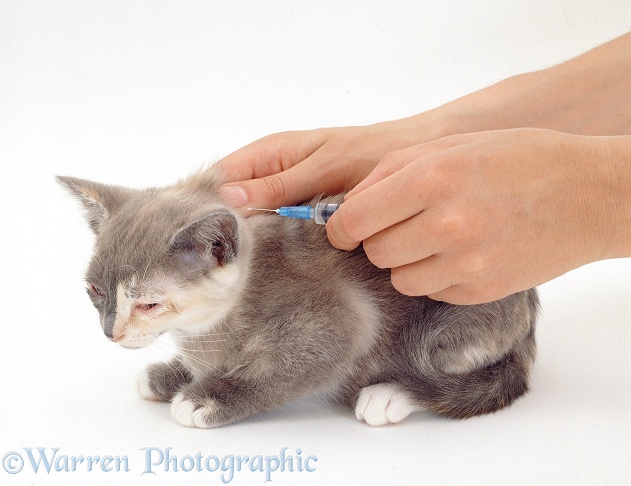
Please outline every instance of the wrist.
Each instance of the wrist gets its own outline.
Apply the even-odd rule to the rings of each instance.
[[[418,126],[427,127],[425,133],[429,135],[427,140],[432,140],[451,135],[512,128],[529,127],[537,127],[532,121],[539,108],[532,106],[533,97],[529,93],[536,93],[538,80],[538,76],[530,74],[520,74],[506,79],[478,91],[469,94],[441,106],[407,119]]]
[[[533,121],[541,111],[540,105],[547,105],[544,100],[539,100],[536,106],[532,103],[538,99],[538,93],[542,90],[541,79],[547,77],[541,73],[528,73],[510,77],[495,84],[425,112],[405,118],[375,124],[367,128],[374,129],[396,135],[398,144],[401,148],[431,141],[452,135],[510,128],[531,127],[539,127]]]
[[[597,247],[600,251],[594,260],[631,257],[631,136],[617,136],[613,137],[595,137],[598,153],[603,154],[600,159],[596,159],[592,167],[593,172],[600,179],[594,184],[602,189],[592,194],[592,203],[597,210],[595,217],[598,222],[596,226]]]

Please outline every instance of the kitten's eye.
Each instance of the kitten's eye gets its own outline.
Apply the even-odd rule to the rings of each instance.
[[[141,311],[146,312],[151,310],[160,304],[156,303],[140,303],[142,304],[137,304],[136,308]]]
[[[88,289],[90,293],[99,297],[105,297],[105,293],[102,289],[97,286],[93,284],[88,284]]]

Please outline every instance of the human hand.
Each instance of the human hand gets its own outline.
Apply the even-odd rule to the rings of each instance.
[[[348,127],[277,133],[258,140],[229,155],[217,163],[227,183],[222,188],[222,195],[227,202],[238,208],[257,207],[274,209],[283,205],[290,205],[305,201],[319,194],[337,194],[351,189],[367,176],[386,153],[431,139],[428,130],[423,130],[423,123],[417,120],[404,119],[362,127]]]
[[[491,301],[540,284],[586,263],[613,256],[610,241],[616,241],[617,225],[604,215],[630,212],[620,207],[620,191],[629,192],[611,166],[614,141],[630,137],[586,137],[539,129],[513,129],[451,136],[388,154],[367,178],[348,194],[346,200],[326,224],[330,242],[339,249],[351,250],[362,242],[368,258],[378,267],[391,269],[391,280],[396,289],[407,295],[422,295],[457,304],[469,304]]]

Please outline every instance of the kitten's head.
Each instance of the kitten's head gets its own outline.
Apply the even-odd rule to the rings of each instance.
[[[95,249],[86,276],[88,295],[99,312],[102,328],[107,337],[126,347],[142,347],[154,341],[157,336],[169,330],[178,330],[188,334],[200,334],[207,331],[230,310],[236,298],[244,266],[239,261],[242,244],[238,217],[210,194],[184,190],[182,185],[161,189],[135,190],[66,177],[58,177],[59,181],[81,202],[86,212],[86,218],[96,237]]]

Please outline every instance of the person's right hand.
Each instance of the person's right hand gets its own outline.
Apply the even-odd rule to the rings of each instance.
[[[628,163],[631,152],[631,136],[601,137],[574,135],[549,130],[522,128],[455,135],[388,154],[368,177],[346,195],[345,201],[326,223],[329,242],[340,250],[352,250],[361,244],[369,260],[379,268],[390,269],[392,285],[405,295],[424,295],[454,304],[475,304],[497,300],[510,294],[536,286],[585,264],[604,259],[629,256],[631,247],[631,171]]]
[[[368,126],[318,129],[306,131],[284,132],[267,136],[252,143],[227,156],[217,163],[227,183],[222,188],[222,196],[226,202],[238,208],[255,207],[275,209],[281,206],[297,204],[320,194],[329,195],[341,193],[352,189],[369,174],[386,153],[422,142],[430,138],[408,119],[402,119]]]

